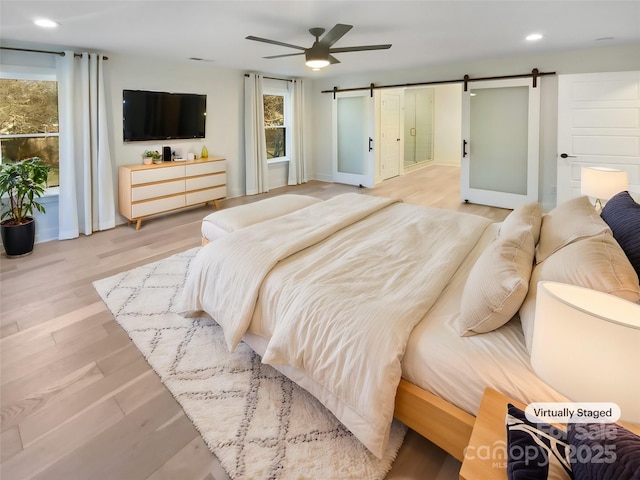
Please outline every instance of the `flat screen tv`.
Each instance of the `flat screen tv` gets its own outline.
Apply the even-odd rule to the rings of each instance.
[[[206,108],[206,95],[135,90],[123,90],[123,138],[125,142],[134,141],[200,138],[205,138]]]

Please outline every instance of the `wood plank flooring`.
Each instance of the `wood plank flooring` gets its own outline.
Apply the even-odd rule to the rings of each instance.
[[[32,255],[18,259],[0,258],[0,404],[1,410],[0,475],[3,480],[146,479],[222,480],[228,478],[180,407],[117,323],[92,287],[93,281],[169,256],[200,244],[200,221],[213,207],[201,207],[144,221],[140,231],[126,225],[78,239],[37,244]],[[220,203],[225,208],[284,193],[302,193],[326,199],[338,194],[351,191],[402,198],[406,203],[429,205],[484,215],[499,221],[509,214],[507,210],[463,204],[459,201],[459,171],[457,167],[432,166],[389,180],[372,189],[312,181],[300,186],[282,188],[260,195],[225,200]],[[459,463],[419,435],[410,432],[387,478],[451,480],[458,478]]]

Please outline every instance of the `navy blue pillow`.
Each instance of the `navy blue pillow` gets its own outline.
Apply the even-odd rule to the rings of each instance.
[[[628,191],[624,191],[617,194],[606,203],[601,213],[601,216],[611,229],[614,237],[620,245],[640,278],[640,205],[630,195]]]
[[[549,478],[570,480],[574,478],[571,472],[570,455],[566,432],[545,422],[533,423],[527,419],[524,412],[513,405],[509,403],[506,421],[507,429],[507,474],[509,480],[541,480]]]
[[[582,480],[640,480],[640,437],[619,425],[599,423],[583,424],[576,423],[568,425],[568,438],[571,450],[571,462],[574,478]]]

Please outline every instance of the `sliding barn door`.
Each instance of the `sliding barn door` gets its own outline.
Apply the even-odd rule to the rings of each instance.
[[[369,91],[338,92],[333,103],[333,178],[334,182],[369,187],[374,187],[374,158],[373,149],[374,127],[374,100]]]
[[[512,209],[521,205],[538,200],[539,128],[539,86],[533,89],[531,78],[469,83],[469,91],[463,92],[462,107],[462,118],[463,152],[461,162],[461,200],[474,203]]]

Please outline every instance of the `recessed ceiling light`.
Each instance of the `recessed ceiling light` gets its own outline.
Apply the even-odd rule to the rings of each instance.
[[[43,18],[38,19],[34,20],[34,24],[41,27],[46,28],[54,28],[59,26],[60,24],[59,23],[49,19]]]
[[[539,33],[535,33],[528,35],[526,38],[527,41],[535,41],[539,40],[543,38],[543,35]]]

